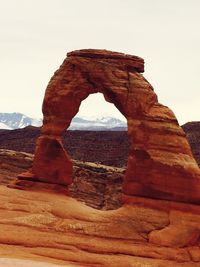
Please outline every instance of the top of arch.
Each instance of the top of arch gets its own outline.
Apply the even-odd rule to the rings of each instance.
[[[77,50],[67,53],[67,56],[70,57],[81,57],[93,59],[97,59],[109,61],[117,61],[126,65],[129,70],[134,70],[138,72],[144,72],[144,59],[141,58],[137,56],[125,54],[123,53],[115,52],[107,50],[93,49],[83,49],[81,50]]]

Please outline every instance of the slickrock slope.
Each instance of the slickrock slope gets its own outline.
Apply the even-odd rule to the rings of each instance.
[[[90,208],[63,194],[54,192],[45,192],[40,184],[40,190],[34,191],[34,187],[27,191],[12,189],[0,186],[0,257],[28,259],[54,263],[68,266],[67,264],[82,267],[86,266],[127,267],[166,267],[175,266],[199,267],[200,261],[199,241],[200,227],[200,210],[198,206],[192,205],[174,203],[174,207],[170,202],[166,201],[145,200],[141,198],[134,198],[135,203],[131,205],[125,205],[121,208],[111,211],[101,211]]]

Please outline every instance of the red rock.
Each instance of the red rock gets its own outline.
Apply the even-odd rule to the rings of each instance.
[[[93,209],[65,195],[58,192],[57,188],[51,192],[46,190],[46,183],[39,184],[35,182],[30,190],[19,190],[7,188],[4,186],[0,186],[0,200],[1,204],[0,229],[0,265],[2,257],[21,259],[31,259],[36,266],[36,261],[44,262],[44,266],[49,266],[48,263],[56,263],[65,266],[94,267],[94,266],[117,267],[133,267],[137,266],[160,267],[199,267],[200,261],[200,254],[199,241],[197,240],[198,228],[200,233],[200,226],[199,215],[189,211],[185,212],[176,210],[172,207],[169,211],[163,211],[159,207],[166,206],[166,201],[160,200],[151,200],[150,203],[154,202],[154,209],[146,206],[147,199],[140,198],[140,203],[136,204],[126,205],[116,210],[110,211],[101,211]],[[190,205],[178,202],[177,206],[190,206],[192,211],[198,209],[200,215],[200,207],[196,205]],[[15,266],[13,261],[9,266]],[[31,266],[27,261],[27,266]]]
[[[128,133],[131,147],[130,150],[126,174],[124,178],[123,193],[129,196],[140,196],[184,202],[200,203],[200,171],[198,166],[192,155],[190,147],[186,138],[185,134],[179,125],[174,114],[169,108],[159,104],[153,88],[140,72],[143,72],[144,66],[144,61],[140,58],[119,53],[102,50],[94,50],[90,49],[71,52],[49,82],[45,95],[43,106],[44,119],[40,138],[38,139],[32,171],[34,177],[38,180],[44,182],[68,185],[71,183],[71,178],[72,166],[69,158],[63,149],[60,138],[64,130],[69,127],[71,120],[78,112],[81,102],[90,94],[98,92],[102,92],[107,102],[112,102],[127,119],[128,125]]]

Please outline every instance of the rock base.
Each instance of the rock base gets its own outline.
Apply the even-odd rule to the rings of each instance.
[[[56,184],[52,184],[41,182],[37,182],[39,181],[18,178],[19,179],[16,179],[7,185],[8,188],[11,188],[23,190],[35,191],[40,192],[40,191],[45,192],[53,192],[66,195],[69,195],[69,192],[66,186],[64,186]]]
[[[200,207],[197,205],[191,205],[175,203],[170,207],[170,202],[153,200],[140,198],[132,198],[131,202],[116,210],[108,211],[102,211],[93,209],[63,194],[58,193],[53,188],[52,193],[48,187],[48,191],[38,183],[39,192],[34,185],[31,189],[31,183],[29,180],[29,189],[21,190],[0,186],[0,257],[24,259],[39,261],[46,263],[84,267],[106,266],[109,267],[142,267],[146,266],[151,267],[200,267]],[[21,180],[21,186],[24,187],[28,181]]]

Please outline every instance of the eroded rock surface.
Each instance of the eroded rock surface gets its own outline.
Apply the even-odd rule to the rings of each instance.
[[[72,183],[72,163],[69,157],[63,148],[61,137],[64,130],[69,127],[71,121],[78,111],[81,103],[90,94],[98,92],[102,92],[106,100],[114,104],[127,119],[128,125],[128,132],[130,143],[130,150],[126,174],[124,178],[123,193],[129,196],[141,196],[185,202],[189,202],[200,203],[200,170],[193,156],[184,132],[179,125],[173,112],[168,108],[158,103],[157,96],[149,82],[145,79],[141,73],[144,69],[144,62],[141,58],[103,50],[94,50],[90,49],[71,52],[49,82],[45,95],[43,106],[43,110],[44,118],[40,136],[37,140],[35,156],[32,169],[29,173],[22,175],[22,179],[29,178],[42,182],[55,183],[68,186]]]
[[[176,203],[172,205],[169,201],[153,200],[149,201],[142,198],[132,198],[132,205],[125,205],[119,209],[111,211],[103,211],[95,210],[82,204],[71,198],[56,192],[45,192],[41,186],[35,190],[34,187],[28,191],[12,189],[0,186],[0,257],[29,259],[36,261],[42,261],[48,263],[60,264],[66,266],[83,266],[128,267],[142,267],[146,266],[153,267],[164,267],[177,266],[198,267],[200,262],[199,233],[200,235],[200,208],[196,205],[192,205]]]

